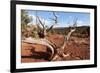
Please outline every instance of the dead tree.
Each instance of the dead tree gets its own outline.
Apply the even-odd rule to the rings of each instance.
[[[69,38],[70,38],[72,33],[76,30],[77,24],[77,19],[76,19],[71,27],[71,28],[68,34],[66,35],[64,35],[64,39],[63,44],[60,48],[57,48],[57,54],[51,59],[53,60],[57,60],[55,59],[59,56],[63,58],[63,59],[71,54],[65,54],[64,51],[65,47],[68,42]]]
[[[44,38],[46,34],[45,21],[45,19],[43,23],[37,15],[37,18],[39,22],[37,25],[38,27],[38,34],[40,38]],[[40,26],[41,24],[42,28]]]
[[[49,47],[49,48],[51,51],[51,56],[47,59],[51,61],[53,60],[57,60],[55,59],[59,56],[63,58],[63,59],[68,56],[69,56],[69,54],[65,54],[64,51],[64,47],[65,49],[66,44],[68,41],[72,33],[76,30],[77,24],[77,20],[75,21],[71,28],[71,29],[67,35],[64,35],[64,39],[63,44],[61,47],[57,48],[57,46],[53,43],[45,38],[46,34],[47,34],[47,29],[46,29],[44,25],[45,25],[45,19],[43,23],[37,15],[37,18],[40,24],[37,24],[37,25],[39,29],[39,30],[43,30],[39,32],[39,34],[41,38],[40,39],[32,38],[27,38],[24,40],[21,41],[24,42],[25,42],[33,44],[39,44],[44,45],[48,47]],[[54,20],[54,23],[48,30],[49,31],[52,29],[55,24],[57,24],[57,17],[55,13],[53,11],[53,14],[55,18],[51,20]],[[40,26],[41,24],[42,28]]]
[[[54,11],[53,14],[54,18],[51,18],[52,22],[53,21],[55,22],[50,26],[51,27],[47,29],[47,33],[48,32],[55,26],[53,25],[57,25],[58,21],[58,17],[55,13]]]
[[[57,15],[56,15],[54,11],[53,14],[54,18],[51,18],[52,22],[53,21],[55,22],[48,28],[46,28],[45,23],[45,18],[43,22],[38,15],[37,18],[36,16],[38,23],[37,24],[38,30],[38,34],[40,38],[45,38],[45,37],[47,34],[48,31],[49,33],[50,29],[51,31],[54,26],[55,25],[59,22],[57,21],[58,19]],[[42,28],[41,29],[41,27],[42,27]]]

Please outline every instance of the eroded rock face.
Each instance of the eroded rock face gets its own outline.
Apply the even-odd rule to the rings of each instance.
[[[48,47],[47,47],[43,45],[38,44],[34,44],[22,43],[21,54],[22,60],[20,61],[25,62],[34,62],[38,61],[36,62],[41,61],[39,62],[44,61],[48,60],[46,61],[48,61],[49,56],[50,58],[50,52],[48,51]]]
[[[30,56],[32,54],[31,49],[32,49],[32,45],[27,43],[21,43],[21,56]]]

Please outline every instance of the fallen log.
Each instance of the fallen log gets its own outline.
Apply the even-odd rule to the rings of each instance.
[[[55,53],[54,44],[53,44],[49,41],[46,39],[39,39],[28,37],[30,38],[24,38],[26,39],[21,41],[23,42],[33,44],[38,44],[46,46],[51,50],[51,57],[48,59],[51,60],[52,59]]]

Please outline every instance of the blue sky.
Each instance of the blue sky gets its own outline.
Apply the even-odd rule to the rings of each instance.
[[[76,18],[77,18],[77,22],[78,26],[90,26],[90,14],[88,13],[84,13],[80,12],[82,13],[78,12],[62,12],[58,11],[54,13],[58,16],[58,24],[54,26],[57,27],[66,27],[71,26]],[[46,25],[48,25],[48,26],[52,25],[53,21],[52,22],[50,18],[54,18],[53,13],[52,11],[37,11],[37,15],[42,19],[45,19]],[[31,23],[35,24],[36,22],[36,11],[32,10],[26,10],[28,13],[28,15],[32,16],[33,20]]]

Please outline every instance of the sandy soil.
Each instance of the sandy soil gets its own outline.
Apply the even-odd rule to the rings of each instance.
[[[83,38],[71,37],[66,45],[65,50],[64,48],[64,53],[67,54],[69,54],[69,56],[68,56],[64,59],[62,60],[67,60],[65,61],[70,60],[85,60],[90,59],[90,41],[89,37],[87,38]],[[21,61],[22,63],[35,62],[43,62],[48,61],[48,57],[50,56],[50,53],[46,52],[48,51],[46,46],[41,45],[37,44],[34,44],[22,43],[21,46],[22,44],[21,48],[22,46],[21,51]],[[64,39],[62,35],[52,35],[48,37],[47,38],[47,39],[54,43],[57,47],[60,47],[62,44]],[[57,59],[56,61],[58,61]]]

